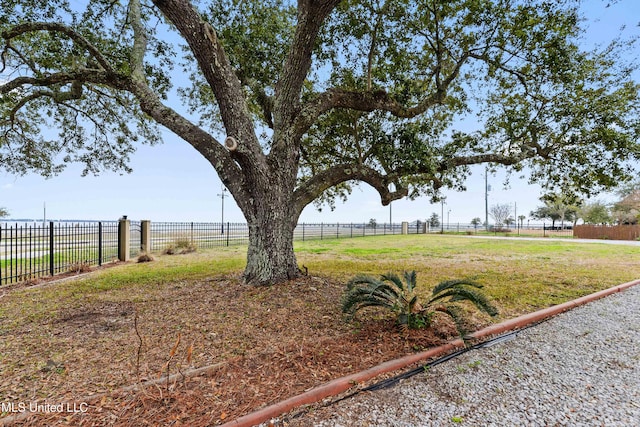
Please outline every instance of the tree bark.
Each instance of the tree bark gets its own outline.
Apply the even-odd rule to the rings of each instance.
[[[247,255],[247,264],[243,276],[245,283],[252,285],[269,285],[297,278],[300,273],[293,247],[293,235],[297,222],[298,215],[292,214],[287,208],[279,209],[277,202],[258,210],[249,222],[249,243]]]

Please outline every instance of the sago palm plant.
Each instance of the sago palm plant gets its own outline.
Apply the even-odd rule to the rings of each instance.
[[[347,290],[344,296],[342,308],[343,312],[351,318],[360,310],[366,307],[381,307],[389,310],[395,315],[397,323],[413,329],[421,328],[430,326],[432,317],[436,313],[442,313],[448,315],[453,321],[461,337],[466,337],[464,313],[458,302],[469,301],[479,310],[492,316],[497,315],[498,311],[488,299],[480,290],[484,286],[469,280],[450,280],[439,283],[432,291],[431,297],[423,303],[419,301],[416,292],[416,282],[417,276],[415,271],[404,272],[403,281],[396,273],[390,273],[383,275],[379,279],[364,275],[358,275],[347,283]]]

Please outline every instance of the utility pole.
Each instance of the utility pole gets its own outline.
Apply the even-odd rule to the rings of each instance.
[[[390,226],[391,230],[393,228],[392,215],[392,202],[390,202],[389,205],[389,218]]]
[[[489,230],[488,215],[488,193],[489,189],[488,180],[488,168],[489,167],[485,166],[485,227],[487,231]]]
[[[222,203],[221,204],[221,234],[224,234],[224,200],[227,195],[226,193],[227,191],[226,187],[222,186],[222,190],[220,194],[216,195],[221,198]]]

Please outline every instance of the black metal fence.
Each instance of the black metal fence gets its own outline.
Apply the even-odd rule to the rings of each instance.
[[[224,246],[247,245],[249,240],[249,229],[247,223],[229,223],[167,222],[152,222],[150,226],[151,244],[152,251],[157,252],[176,247],[191,245],[204,249]],[[352,223],[333,224],[317,223],[299,223],[294,231],[294,240],[305,240],[339,238],[350,238],[368,236],[396,234],[402,234],[402,224],[384,224]],[[424,233],[424,223],[413,223],[408,225],[407,234]],[[132,231],[132,245],[138,245]]]
[[[117,259],[118,222],[51,222],[43,224],[34,223],[16,224],[0,223],[0,285],[9,284],[72,271],[82,270],[88,266],[97,265]]]
[[[558,237],[573,238],[573,225],[569,223],[533,223],[529,222],[520,224],[500,225],[490,225],[488,228],[481,224],[445,222],[436,224],[427,224],[427,233],[452,233],[467,234],[490,235],[503,235],[519,237]]]
[[[307,223],[298,224],[294,232],[294,239],[303,241],[308,240],[338,238],[349,238],[382,235],[387,235],[402,234],[402,224],[390,224],[386,223],[382,224],[362,223],[339,223],[335,224],[315,223],[305,224]],[[417,222],[407,225],[407,234],[415,234],[424,233],[423,223]]]
[[[224,246],[248,244],[248,239],[249,229],[246,223],[213,223],[191,222],[151,222],[150,227],[150,240],[152,251],[156,252],[165,250],[172,247],[177,247],[191,245],[204,249]]]
[[[129,250],[127,255],[135,256],[145,247],[153,252],[162,252],[172,248],[179,250],[181,246],[192,246],[203,249],[236,245],[247,245],[249,240],[249,229],[247,223],[157,222],[148,222],[148,242],[143,242],[143,230],[145,221],[110,221],[106,222],[61,222],[13,224],[0,222],[0,286],[83,269],[119,259],[124,259],[121,251]],[[294,240],[334,239],[384,235],[432,233],[454,233],[549,237],[573,237],[572,227],[544,224],[504,227],[492,227],[488,230],[479,225],[455,223],[430,226],[419,221],[407,224],[344,223],[340,224],[312,223],[299,223],[294,231]],[[129,247],[120,244],[120,230],[127,223],[129,227]]]

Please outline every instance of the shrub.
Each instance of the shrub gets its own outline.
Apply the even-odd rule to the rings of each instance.
[[[178,238],[163,251],[163,254],[170,255],[177,254],[175,253],[181,254],[185,254],[197,251],[196,245],[188,238]]]
[[[464,313],[458,303],[466,301],[471,303],[480,311],[493,316],[498,314],[497,310],[480,290],[483,286],[475,282],[467,280],[450,280],[439,283],[432,291],[431,297],[422,305],[419,301],[416,292],[416,282],[417,276],[415,271],[404,272],[404,282],[395,272],[382,275],[380,279],[364,275],[358,275],[347,283],[347,289],[343,299],[342,310],[351,320],[359,310],[368,307],[380,307],[390,310],[395,316],[397,324],[413,329],[417,329],[431,326],[432,317],[438,313],[444,314],[452,319],[460,335],[464,340],[466,333]]]
[[[137,261],[139,263],[150,262],[154,260],[154,258],[150,255],[146,253],[142,253],[138,256]]]
[[[73,263],[68,266],[68,272],[77,274],[89,272],[92,270],[91,265],[88,261],[78,261]]]

